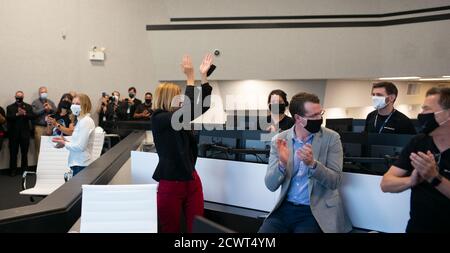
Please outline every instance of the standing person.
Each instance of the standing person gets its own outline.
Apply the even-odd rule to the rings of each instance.
[[[106,114],[108,107],[109,98],[111,98],[105,93],[107,92],[103,92],[101,97],[99,103],[98,107],[96,111],[98,115],[98,125],[104,129],[105,129],[106,124],[107,120]]]
[[[201,97],[195,98],[195,82],[193,66],[189,56],[183,57],[182,69],[187,78],[187,85],[185,94],[187,102],[180,107],[179,95],[181,95],[181,90],[178,85],[171,83],[161,83],[156,90],[156,101],[154,105],[155,112],[151,118],[154,141],[159,158],[157,167],[152,178],[159,182],[157,197],[158,216],[161,232],[168,233],[180,232],[180,211],[185,213],[187,231],[192,232],[192,224],[195,216],[202,216],[204,211],[203,195],[201,181],[195,169],[197,154],[197,142],[191,130],[175,130],[171,124],[173,115],[178,109],[182,112],[187,112],[189,119],[184,118],[182,122],[189,122],[207,111],[209,107],[204,105],[204,99],[211,94],[212,88],[207,81],[207,72],[211,65],[213,58],[212,54],[208,54],[204,59],[200,67],[200,71],[202,78]]]
[[[410,119],[402,113],[393,107],[398,95],[398,89],[392,82],[381,82],[379,83],[373,84],[372,91],[372,100],[375,110],[368,114],[365,123],[365,132],[372,133],[379,133],[406,134],[415,135],[416,131]]]
[[[282,90],[278,89],[270,92],[268,99],[268,105],[270,113],[268,117],[268,121],[270,125],[266,130],[273,132],[282,131],[289,129],[293,126],[295,122],[292,118],[285,114],[286,108],[288,108],[289,104],[287,100],[287,94]]]
[[[303,93],[298,93],[291,100],[289,109],[295,120],[294,126],[290,129],[280,133],[272,139],[269,162],[265,178],[266,187],[271,191],[275,191],[281,187],[280,196],[278,202],[261,227],[259,233],[338,233],[349,232],[352,228],[349,218],[346,216],[340,195],[338,191],[342,177],[343,157],[343,152],[339,134],[322,126],[324,112],[321,107],[319,98],[315,94]]]
[[[4,127],[6,124],[6,114],[3,108],[3,107],[0,106],[0,151],[1,151],[3,144],[4,139],[6,136],[6,132]]]
[[[88,145],[90,134],[95,129],[95,124],[93,120],[90,116],[90,112],[92,107],[90,99],[87,95],[81,93],[77,93],[73,100],[71,107],[71,111],[78,118],[73,132],[71,142],[67,141],[62,137],[53,138],[53,142],[58,143],[59,148],[65,147],[69,152],[68,164],[71,169],[74,177],[77,174],[91,163],[91,155],[88,149]]]
[[[123,104],[125,104],[120,101],[120,93],[117,91],[113,91],[111,96],[109,98],[107,108],[105,113],[106,119],[107,121],[111,121],[114,122],[120,120],[124,120],[126,115],[123,109]]]
[[[32,106],[24,102],[24,93],[21,91],[16,91],[15,98],[16,102],[12,104],[7,107],[7,122],[9,142],[10,156],[10,169],[11,171],[10,176],[15,176],[17,173],[17,158],[19,147],[21,151],[21,169],[24,171],[28,170],[28,156],[29,144],[31,136],[31,130],[32,126],[31,122],[34,118]]]
[[[399,158],[383,177],[381,184],[381,188],[383,192],[387,192],[396,193],[411,189],[411,197],[410,218],[406,228],[406,232],[411,233],[429,233],[444,232],[448,233],[450,230],[450,88],[433,88],[427,91],[426,97],[422,107],[422,111],[418,116],[418,120],[422,128],[422,133],[414,137],[410,142],[403,150]]]
[[[153,97],[152,93],[148,92],[145,94],[145,98],[144,103],[143,103],[138,106],[137,106],[136,110],[134,114],[134,119],[137,120],[149,120],[153,112],[152,107],[152,97]]]
[[[142,105],[142,101],[137,98],[136,97],[136,88],[134,87],[130,87],[128,90],[129,98],[125,98],[123,101],[123,105],[126,116],[125,117],[126,120],[132,120],[134,116],[136,109],[141,103]]]
[[[54,103],[48,97],[48,89],[45,87],[40,87],[38,91],[39,93],[39,98],[33,101],[32,104],[33,112],[36,116],[34,124],[34,131],[35,129],[34,136],[36,157],[40,156],[39,155],[40,149],[41,135],[45,135],[47,127],[47,116],[52,114],[56,111],[56,107]]]
[[[71,136],[74,130],[74,122],[71,116],[70,110],[71,104],[67,101],[63,100],[59,103],[58,108],[56,113],[47,117],[47,122],[48,124],[46,132],[47,136],[60,136],[62,135],[67,136]]]

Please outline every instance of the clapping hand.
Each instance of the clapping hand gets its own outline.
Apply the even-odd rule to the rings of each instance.
[[[297,150],[296,154],[306,165],[310,167],[314,165],[314,158],[312,146],[311,144],[305,144],[302,149]]]
[[[417,172],[421,178],[430,182],[439,174],[438,168],[433,154],[429,151],[427,151],[427,153],[420,152],[416,153],[411,153],[410,157],[411,161],[411,164]]]
[[[277,139],[276,144],[278,152],[280,164],[284,167],[286,167],[288,162],[289,156],[289,150],[287,146],[287,141],[283,139]]]

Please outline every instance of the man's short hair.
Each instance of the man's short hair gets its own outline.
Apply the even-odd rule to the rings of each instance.
[[[149,95],[153,97],[152,93],[151,92],[147,92],[146,91],[145,96]]]
[[[320,104],[320,100],[317,95],[309,93],[303,92],[302,92],[293,96],[290,102],[289,106],[289,110],[292,116],[296,114],[300,116],[305,116],[306,111],[304,106],[306,102],[312,102],[310,103]]]
[[[395,101],[398,95],[398,90],[396,86],[391,82],[380,82],[378,83],[374,83],[372,88],[372,92],[374,88],[383,88],[385,89],[387,94],[390,95],[395,95],[395,97],[394,101]]]
[[[129,93],[132,89],[133,90],[135,94],[137,92],[135,87],[130,87],[128,90]]]
[[[432,95],[436,95],[438,94],[440,95],[438,103],[444,110],[450,109],[450,88],[442,88],[434,87],[430,89],[429,89],[426,94],[427,97]]]

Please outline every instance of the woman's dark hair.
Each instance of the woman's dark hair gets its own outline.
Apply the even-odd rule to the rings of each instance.
[[[66,93],[64,94],[63,94],[60,100],[61,103],[64,99],[69,99],[71,103],[73,99],[73,97],[70,93]]]
[[[287,95],[283,90],[277,89],[276,90],[272,90],[269,95],[268,98],[268,104],[270,104],[271,96],[274,95],[278,95],[284,102],[287,108],[289,104],[289,103],[287,99]]]

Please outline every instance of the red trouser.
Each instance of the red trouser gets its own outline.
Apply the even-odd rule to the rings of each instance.
[[[157,203],[158,217],[160,228],[160,232],[165,233],[180,233],[180,219],[181,211],[183,210],[186,221],[186,225],[188,233],[192,232],[192,226],[195,216],[203,216],[204,210],[204,204],[201,180],[195,170],[193,173],[193,180],[187,181],[178,181],[160,180],[159,183],[157,195]]]

